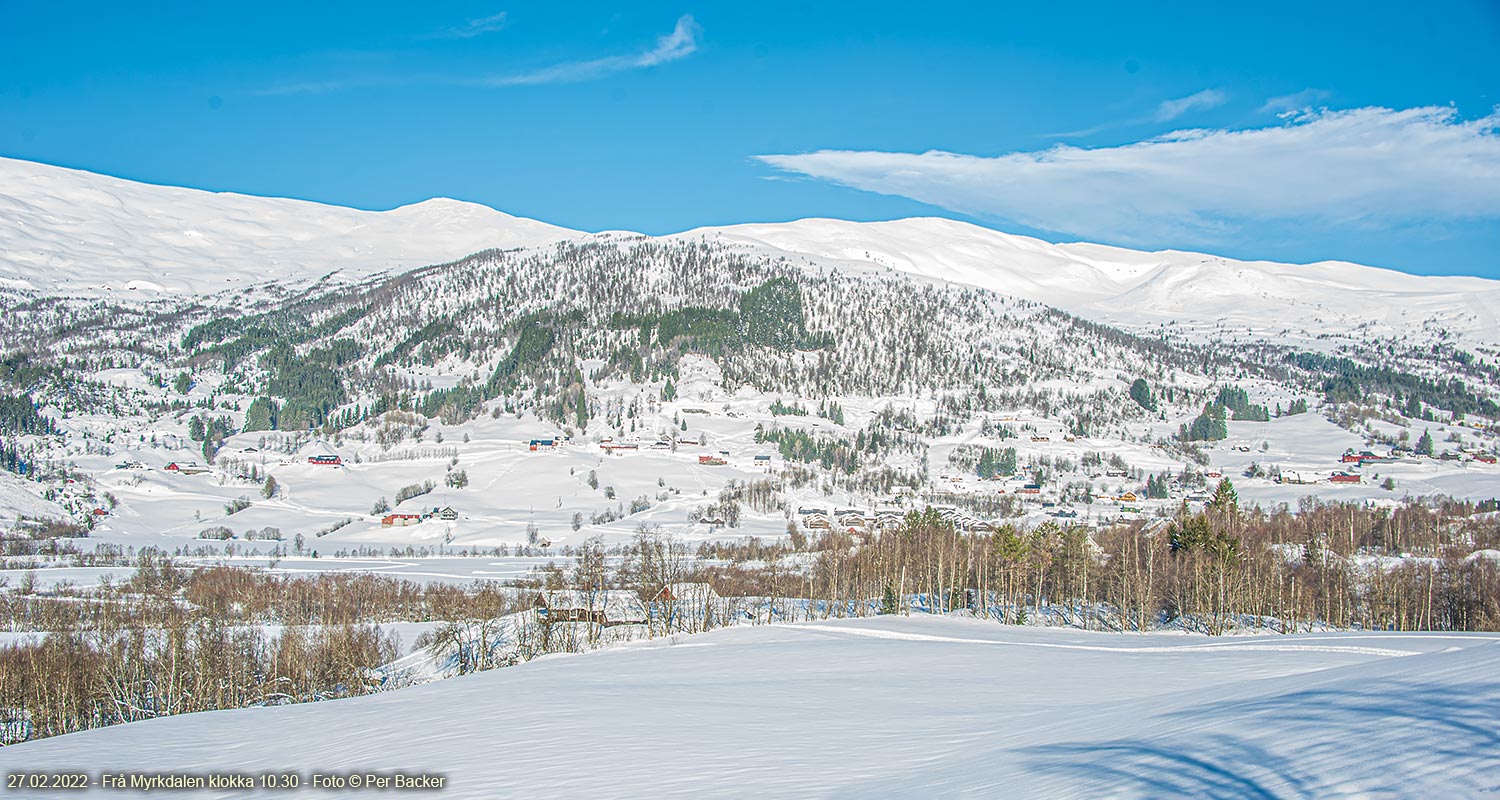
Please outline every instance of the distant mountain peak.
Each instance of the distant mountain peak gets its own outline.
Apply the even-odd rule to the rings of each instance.
[[[142,299],[165,295],[202,295],[265,283],[303,284],[332,273],[355,277],[404,270],[460,258],[481,249],[537,246],[580,236],[579,232],[508,214],[481,204],[440,197],[386,211],[368,211],[308,201],[153,185],[66,168],[0,157],[0,287],[44,293]]]

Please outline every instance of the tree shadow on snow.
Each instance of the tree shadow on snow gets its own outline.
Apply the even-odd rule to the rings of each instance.
[[[1158,733],[1144,738],[1061,743],[1018,750],[1024,770],[1047,783],[1060,778],[1063,784],[1085,785],[1105,794],[1234,798],[1308,797],[1381,791],[1414,796],[1431,795],[1432,783],[1467,794],[1484,789],[1500,791],[1500,748],[1500,681],[1482,681],[1434,686],[1411,681],[1373,681],[1353,686],[1286,692],[1263,698],[1228,700],[1154,716],[1144,723]]]

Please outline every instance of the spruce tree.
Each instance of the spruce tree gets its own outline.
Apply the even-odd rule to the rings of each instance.
[[[1002,452],[999,460],[998,469],[999,474],[1008,476],[1013,474],[1017,471],[1018,463],[1017,452],[1015,448],[1008,448]]]
[[[891,583],[887,582],[885,586],[880,610],[880,614],[885,615],[891,615],[898,614],[900,610],[900,603],[894,587]]]
[[[251,404],[247,410],[243,430],[247,432],[271,430],[275,429],[275,405],[268,397],[257,397]]]
[[[1213,497],[1209,503],[1210,507],[1226,511],[1236,511],[1238,503],[1237,493],[1230,479],[1226,476],[1219,481]]]
[[[1432,456],[1434,453],[1434,445],[1429,429],[1424,429],[1424,432],[1417,442],[1414,452],[1419,455]]]
[[[1146,381],[1142,378],[1137,378],[1131,386],[1129,392],[1131,398],[1142,408],[1148,411],[1158,411],[1157,401]]]

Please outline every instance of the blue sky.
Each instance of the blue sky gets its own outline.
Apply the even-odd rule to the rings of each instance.
[[[0,3],[0,154],[159,183],[297,197],[379,210],[436,196],[457,197],[569,227],[669,232],[705,225],[824,216],[866,220],[937,214],[1057,241],[1083,240],[1296,261],[1338,258],[1423,273],[1500,275],[1500,3],[1260,3],[1208,13],[1209,4],[1025,4],[633,3],[620,5],[467,3],[226,4]]]

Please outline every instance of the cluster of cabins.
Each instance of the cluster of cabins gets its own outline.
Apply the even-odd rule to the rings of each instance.
[[[444,521],[456,521],[460,514],[450,506],[441,508],[434,507],[429,511],[418,513],[393,513],[385,515],[381,520],[382,527],[402,527],[419,524],[430,519],[436,519]]]
[[[643,449],[642,441],[634,438],[620,439],[607,437],[599,441],[600,450],[610,454],[637,452]],[[545,452],[557,450],[567,441],[565,437],[531,438],[527,444],[529,452]],[[703,446],[701,441],[683,437],[678,439],[661,438],[643,447],[653,450],[670,450],[679,446]],[[729,451],[720,451],[716,454],[699,455],[698,464],[706,466],[722,466],[728,464]],[[769,467],[772,463],[772,456],[768,454],[760,454],[753,457],[753,464],[758,467]]]
[[[1333,472],[1326,477],[1327,482],[1338,484],[1362,484],[1364,477],[1361,473],[1349,470],[1371,465],[1396,463],[1409,454],[1401,450],[1392,450],[1388,455],[1381,455],[1368,450],[1357,451],[1350,449],[1340,457],[1340,463],[1351,466]],[[1491,465],[1500,461],[1494,454],[1481,451],[1445,451],[1434,457],[1439,460],[1446,461],[1470,460],[1474,462]],[[1311,484],[1323,481],[1321,474],[1291,470],[1282,470],[1278,479],[1281,484]]]
[[[1388,455],[1382,456],[1367,450],[1358,452],[1351,450],[1345,452],[1341,457],[1341,463],[1356,465],[1395,463],[1404,457],[1415,456],[1411,452],[1397,447]],[[1492,465],[1500,463],[1500,459],[1495,454],[1475,449],[1445,450],[1431,457],[1441,461],[1472,461]]]
[[[584,590],[572,589],[541,590],[534,593],[532,606],[545,622],[589,622],[607,627],[646,624],[654,618],[669,621],[677,615],[693,616],[715,608],[722,599],[708,583],[674,583],[664,586],[645,604],[635,592],[615,589]]]
[[[836,509],[831,512],[827,508],[801,507],[797,512],[801,525],[808,530],[832,530],[836,528],[848,533],[864,533],[879,530],[889,530],[897,528],[903,523],[905,512],[895,509],[881,509],[872,513],[856,509]],[[941,518],[953,524],[955,528],[965,531],[992,531],[996,529],[995,523],[973,517],[957,509],[949,507],[940,507],[935,509]]]

